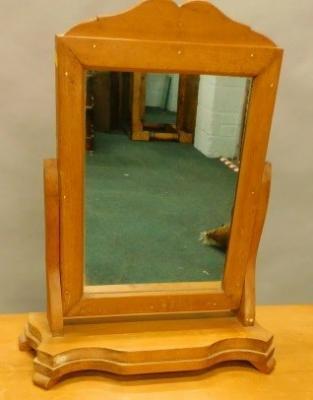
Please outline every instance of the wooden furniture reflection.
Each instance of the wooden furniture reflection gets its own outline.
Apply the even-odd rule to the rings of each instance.
[[[104,132],[108,133],[116,131],[126,131],[129,135],[129,128],[131,117],[130,113],[131,105],[131,96],[130,92],[132,75],[131,73],[123,72],[87,71],[86,110],[86,150],[94,150],[94,146],[95,132]]]
[[[95,107],[94,101],[94,97],[92,89],[91,81],[93,78],[92,73],[87,73],[86,80],[86,89],[87,87],[86,96],[86,150],[89,151],[93,151],[94,149],[94,105]]]
[[[141,140],[145,141],[154,140],[175,140],[181,143],[193,143],[194,139],[198,99],[199,75],[195,75],[179,74],[179,81],[176,124],[161,123],[149,124],[144,122],[146,90],[146,73],[134,72],[133,77],[132,106],[132,132],[131,136],[132,140]]]

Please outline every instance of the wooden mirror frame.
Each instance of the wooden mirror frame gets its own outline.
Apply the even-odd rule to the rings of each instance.
[[[266,152],[282,56],[282,51],[269,40],[245,27],[228,19],[209,3],[192,2],[180,7],[170,1],[150,0],[128,12],[110,18],[100,18],[73,28],[65,36],[56,36],[57,74],[58,145],[58,169],[60,200],[60,268],[63,316],[66,320],[71,318],[163,313],[198,312],[217,310],[236,310],[240,307],[245,279],[264,169]],[[222,285],[218,282],[179,284],[138,285],[89,288],[84,289],[84,207],[85,73],[87,69],[97,70],[175,72],[254,77],[247,119],[244,143],[229,246]]]
[[[211,4],[204,2],[190,2],[180,7],[169,0],[149,0],[129,11],[116,16],[100,18],[74,27],[68,33],[56,37],[57,114],[58,148],[57,161],[60,202],[60,238],[54,239],[60,242],[59,263],[61,284],[62,310],[57,311],[61,319],[68,320],[85,317],[123,316],[127,315],[201,312],[217,310],[239,310],[243,295],[249,260],[255,257],[256,249],[252,242],[266,163],[265,159],[283,51],[271,41],[247,27],[229,19]],[[85,72],[89,70],[172,72],[251,77],[253,81],[247,118],[241,164],[229,245],[222,284],[218,282],[199,283],[159,284],[88,287],[84,289],[84,202],[85,122]]]
[[[46,160],[44,166],[46,225],[46,262],[48,309],[47,314],[31,314],[25,330],[20,339],[20,348],[36,350],[34,382],[47,389],[69,372],[94,369],[126,374],[195,370],[229,360],[247,360],[262,372],[270,372],[274,367],[272,336],[255,323],[255,262],[268,202],[271,178],[271,166],[265,160],[283,53],[271,40],[228,18],[211,4],[195,0],[179,6],[171,0],[148,0],[128,11],[115,16],[99,18],[76,26],[65,34],[56,36],[57,142],[57,160]],[[184,74],[207,74],[253,78],[245,127],[241,160],[229,245],[222,282],[199,282],[97,286],[84,288],[84,210],[85,108],[86,95],[85,72],[89,70],[148,72],[174,72]]]

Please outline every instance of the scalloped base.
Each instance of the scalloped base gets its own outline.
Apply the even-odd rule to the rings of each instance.
[[[247,327],[242,326],[236,317],[228,316],[190,319],[126,322],[108,322],[100,324],[69,325],[65,326],[64,337],[52,337],[45,314],[30,314],[25,331],[21,336],[19,342],[21,350],[35,350],[36,354],[34,361],[34,373],[33,380],[35,384],[43,388],[48,389],[69,373],[94,370],[105,371],[121,375],[130,375],[197,370],[205,369],[221,362],[237,360],[249,361],[253,366],[262,372],[269,373],[273,370],[275,362],[273,357],[274,349],[272,343],[274,338],[268,332],[259,326]]]

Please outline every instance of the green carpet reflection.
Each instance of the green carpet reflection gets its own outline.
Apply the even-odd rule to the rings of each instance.
[[[168,142],[131,142],[126,136],[97,133],[94,154],[86,154],[85,242],[86,284],[91,285],[137,283],[153,283],[219,280],[222,276],[225,259],[225,254],[217,249],[202,245],[198,239],[201,231],[229,222],[232,208],[237,175],[224,166],[219,160],[207,158],[190,145]]]

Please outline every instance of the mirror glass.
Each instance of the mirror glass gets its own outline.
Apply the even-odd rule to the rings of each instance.
[[[178,282],[195,282],[218,281],[222,279],[230,233],[230,229],[240,162],[241,148],[251,85],[251,78],[157,73],[87,71],[86,76],[86,137],[84,214],[85,226],[85,284],[89,286]]]

